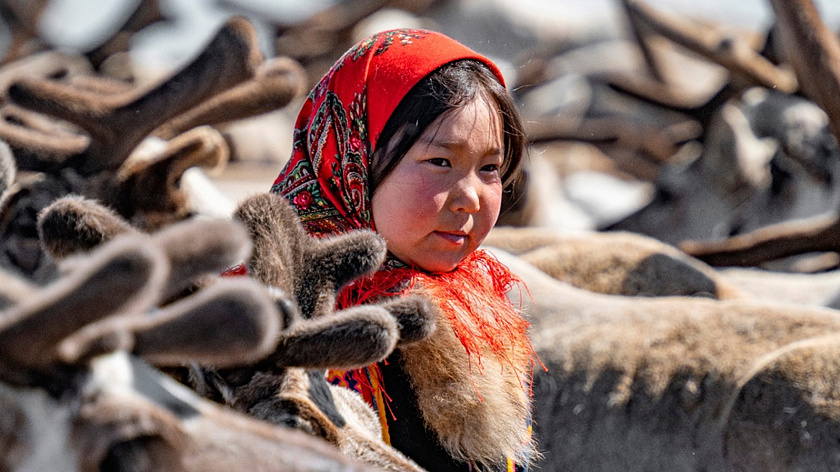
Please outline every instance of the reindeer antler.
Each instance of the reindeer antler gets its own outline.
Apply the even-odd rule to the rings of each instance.
[[[149,236],[134,232],[118,236],[82,257],[71,257],[62,261],[61,267],[67,275],[7,310],[0,323],[1,374],[17,382],[26,381],[26,373],[48,368],[56,363],[79,364],[96,355],[125,348],[162,365],[183,364],[186,358],[204,364],[229,366],[252,362],[265,357],[274,348],[284,317],[279,314],[277,302],[261,284],[249,279],[224,279],[156,310],[150,311],[186,285],[208,274],[215,274],[247,254],[249,243],[246,233],[234,223],[217,220],[195,220],[174,225],[159,233]],[[75,202],[77,208],[96,204]],[[19,285],[31,295],[34,289]]]
[[[253,27],[245,18],[237,17],[229,20],[215,36],[202,53],[177,73],[148,91],[110,96],[81,91],[73,87],[45,80],[27,79],[13,84],[8,91],[9,97],[20,106],[73,123],[85,131],[92,139],[84,152],[65,156],[62,166],[72,167],[82,175],[89,175],[104,170],[118,168],[138,143],[164,122],[192,108],[206,100],[253,76],[257,65],[262,61]]]
[[[731,35],[726,35],[713,29],[699,27],[691,23],[659,12],[649,6],[643,0],[623,0],[622,2],[636,30],[649,29],[684,47],[701,55],[723,66],[754,84],[787,92],[791,92],[797,89],[796,77],[788,70],[777,67],[740,39]],[[646,57],[651,65],[651,69],[658,78],[662,78],[662,73],[652,53],[647,53]],[[643,34],[640,43],[644,45]]]
[[[164,139],[169,139],[199,125],[211,125],[246,118],[282,108],[295,98],[306,92],[305,72],[298,62],[286,57],[278,57],[266,61],[258,67],[255,77],[225,92],[174,118],[155,130],[154,134]]]
[[[353,231],[327,240],[319,240],[306,234],[291,206],[279,195],[264,193],[242,201],[233,215],[247,226],[254,244],[254,250],[248,263],[249,274],[270,286],[276,286],[289,293],[296,302],[303,320],[283,332],[276,351],[268,360],[275,365],[314,368],[350,368],[363,366],[382,359],[390,353],[398,342],[408,343],[424,338],[434,329],[434,311],[426,298],[416,295],[393,300],[385,304],[371,304],[335,311],[336,294],[344,285],[377,269],[385,257],[385,244],[381,237],[370,231]]]
[[[770,0],[775,13],[778,42],[784,58],[792,67],[802,85],[802,91],[828,114],[834,136],[840,141],[840,85],[840,39],[822,21],[812,0]]]
[[[0,351],[4,366],[2,375],[13,377],[17,374],[24,375],[33,370],[44,369],[56,363],[59,357],[55,350],[60,341],[87,325],[117,313],[131,314],[148,310],[162,288],[168,265],[159,250],[136,240],[124,240],[113,243],[92,255],[85,264],[81,264],[70,274],[40,291],[38,295],[6,311],[0,324]]]

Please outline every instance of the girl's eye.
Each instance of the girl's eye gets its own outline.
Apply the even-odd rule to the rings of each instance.
[[[487,164],[481,168],[482,171],[487,172],[499,172],[501,167],[497,164]]]
[[[444,158],[431,158],[426,161],[436,166],[443,167],[450,167],[450,164],[448,160]]]

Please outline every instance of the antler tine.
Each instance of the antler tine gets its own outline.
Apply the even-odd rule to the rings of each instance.
[[[37,296],[6,311],[0,324],[0,357],[7,366],[19,366],[42,367],[56,361],[55,348],[63,339],[87,325],[117,313],[135,313],[147,310],[157,299],[168,268],[167,261],[158,248],[147,243],[145,239],[127,237],[116,240],[89,256],[87,260],[78,263],[72,272],[39,292]]]
[[[281,318],[273,301],[265,287],[253,279],[223,279],[212,285],[146,316],[113,318],[104,323],[98,323],[76,333],[62,341],[57,350],[62,361],[75,364],[112,350],[112,339],[128,339],[124,348],[158,366],[182,366],[187,359],[202,365],[225,367],[249,364],[262,359],[274,349],[281,327]]]
[[[129,48],[130,39],[133,34],[150,25],[162,21],[167,21],[161,11],[159,0],[142,0],[137,3],[133,12],[127,19],[115,34],[106,41],[85,54],[95,66],[99,69],[103,62],[113,55],[119,53],[126,52]]]
[[[174,118],[157,129],[154,134],[164,139],[169,139],[192,128],[202,125],[210,125],[232,121],[258,115],[282,108],[295,98],[306,92],[306,73],[297,61],[286,57],[276,57],[260,65],[254,78],[247,82],[231,89],[187,112]]]
[[[744,42],[733,36],[728,36],[713,30],[700,28],[690,22],[666,15],[653,9],[642,0],[623,0],[624,7],[637,26],[641,24],[672,41],[697,53],[737,74],[755,84],[787,92],[794,92],[798,86],[796,78],[789,70],[777,67]]]
[[[70,76],[90,73],[92,69],[91,65],[83,56],[66,54],[58,51],[50,50],[27,56],[16,61],[5,64],[0,69],[0,89],[4,94],[12,83],[23,78],[30,78],[35,77],[44,78]]]
[[[294,291],[297,274],[293,274],[296,265],[304,263],[304,249],[301,242],[306,240],[306,235],[300,225],[297,215],[280,195],[264,193],[245,198],[234,211],[234,219],[243,223],[248,230],[254,246],[248,265],[249,274],[269,286],[276,286],[290,293]]]
[[[112,201],[120,214],[131,220],[133,224],[146,230],[155,230],[172,222],[186,218],[191,212],[188,195],[179,186],[184,172],[193,167],[216,168],[226,163],[229,155],[229,148],[221,133],[208,126],[201,126],[181,134],[166,143],[164,148],[150,157],[141,157],[136,154],[132,155],[118,172],[112,193],[107,197],[108,201]]]
[[[832,216],[779,223],[763,227],[749,233],[740,234],[718,241],[699,241],[687,240],[680,243],[679,248],[688,254],[712,266],[756,266],[769,261],[809,252],[840,251],[840,246],[836,240],[840,223],[837,218]]]
[[[802,91],[828,114],[831,128],[836,139],[840,142],[840,75],[840,40],[821,18],[813,0],[792,0],[788,1],[770,0],[776,18],[777,40],[785,60],[789,62],[802,84]]]
[[[203,365],[212,365],[221,368],[254,363],[267,356],[275,348],[282,325],[278,309],[265,286],[251,278],[221,279],[216,284],[165,308],[155,320],[136,332],[134,353],[157,365],[181,366],[186,358]]]
[[[234,17],[225,24],[201,54],[173,76],[138,96],[103,96],[78,90],[70,86],[42,80],[24,80],[11,85],[7,95],[18,105],[77,124],[91,136],[91,143],[84,153],[72,157],[65,163],[84,175],[119,167],[138,143],[164,122],[194,107],[203,101],[253,76],[255,68],[262,60],[253,26],[244,17]]]
[[[317,369],[331,368],[338,369],[350,369],[362,367],[381,360],[388,356],[396,346],[400,336],[398,322],[386,309],[375,305],[365,305],[344,310],[333,313],[328,317],[306,320],[299,323],[282,333],[276,349],[264,362],[275,366]]]
[[[43,171],[50,171],[60,168],[69,157],[83,152],[90,145],[90,139],[86,136],[63,129],[52,119],[12,104],[4,104],[0,109],[0,138],[7,142],[13,150],[18,168],[22,170]]]
[[[195,219],[173,225],[152,235],[154,242],[163,249],[170,262],[172,268],[163,299],[167,299],[201,276],[217,274],[245,259],[251,250],[251,242],[244,227],[238,223],[225,220]]]
[[[57,199],[38,214],[37,227],[42,248],[55,260],[61,260],[77,252],[91,250],[121,234],[137,232],[127,222],[112,210],[95,201],[76,195],[71,195]]]

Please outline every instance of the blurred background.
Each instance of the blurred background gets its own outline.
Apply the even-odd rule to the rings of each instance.
[[[256,27],[265,57],[289,56],[303,66],[310,87],[351,44],[374,32],[396,26],[438,29],[498,62],[524,117],[531,142],[525,173],[507,199],[500,224],[591,231],[629,230],[649,235],[669,243],[718,240],[780,222],[836,214],[840,203],[840,155],[825,104],[816,104],[790,66],[790,50],[782,51],[774,34],[776,19],[770,0],[175,0],[58,0],[40,1],[8,0],[0,1],[0,52],[6,65],[46,49],[84,56],[98,73],[144,86],[166,77],[194,57],[231,15],[246,15]],[[231,149],[230,163],[211,180],[233,201],[268,188],[290,153],[292,124],[303,96],[275,111],[220,126]],[[840,27],[840,1],[813,0],[823,24],[836,38]],[[840,263],[839,259],[809,270],[820,270]]]

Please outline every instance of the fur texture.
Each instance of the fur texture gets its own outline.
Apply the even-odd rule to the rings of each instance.
[[[248,263],[248,274],[270,286],[277,287],[290,294],[296,302],[300,315],[307,320],[333,313],[338,291],[352,280],[372,272],[377,269],[384,259],[386,248],[384,240],[372,231],[360,230],[321,240],[309,236],[303,229],[295,212],[282,196],[266,193],[243,200],[233,215],[248,228],[254,248]],[[363,311],[381,309],[395,318],[400,328],[399,342],[421,339],[434,329],[433,310],[424,297],[412,296],[376,306]]]
[[[73,472],[95,470],[152,470],[166,472],[217,472],[235,469],[341,470],[372,472],[372,468],[350,458],[317,439],[289,429],[277,428],[202,400],[133,356],[104,349],[97,358],[60,359],[54,355],[68,339],[83,333],[110,330],[116,338],[133,340],[137,352],[158,356],[165,353],[169,362],[185,363],[203,349],[212,349],[217,360],[225,357],[226,346],[236,346],[227,353],[227,363],[246,363],[276,338],[276,330],[264,329],[258,336],[245,320],[261,318],[266,323],[278,316],[262,306],[232,305],[230,295],[245,285],[262,288],[251,281],[239,280],[225,290],[208,291],[202,301],[192,304],[193,310],[217,300],[220,308],[209,317],[198,315],[197,311],[173,309],[133,316],[154,307],[166,278],[167,260],[154,239],[129,235],[103,245],[74,265],[53,284],[12,299],[26,300],[0,313],[0,335],[3,352],[0,368],[0,402],[9,421],[0,422],[0,443],[3,447],[0,466],[4,470],[59,470]],[[266,302],[265,291],[245,290],[238,294],[241,301]],[[218,330],[222,325],[240,329]]]
[[[63,259],[72,254],[81,251],[88,251],[119,235],[136,231],[123,219],[112,210],[102,205],[96,204],[80,196],[72,195],[58,199],[42,210],[39,214],[37,225],[39,237],[47,253],[55,259]]]
[[[826,335],[840,335],[840,314],[833,310],[748,300],[722,301],[687,297],[639,298],[597,294],[562,283],[518,258],[499,251],[497,256],[527,283],[532,299],[524,297],[524,308],[533,320],[532,342],[548,371],[536,370],[534,382],[534,431],[546,455],[540,466],[547,470],[638,471],[659,470],[700,472],[706,470],[829,470],[833,468],[840,417],[831,407],[837,400],[831,373],[836,371],[836,347],[816,339]]]
[[[344,369],[361,367],[383,359],[393,350],[405,332],[406,343],[417,341],[433,330],[434,320],[431,304],[423,297],[413,296],[380,305],[372,304],[335,311],[336,296],[339,289],[356,278],[376,269],[384,257],[385,243],[371,231],[355,232],[324,240],[315,239],[305,233],[295,213],[282,196],[262,194],[244,200],[234,214],[248,229],[255,247],[248,263],[248,274],[280,292],[289,294],[293,302],[288,324],[278,337],[279,342],[273,353],[253,365],[232,369],[204,369],[191,371],[192,382],[203,395],[269,422],[302,430],[325,439],[346,453],[388,470],[421,470],[418,466],[381,441],[378,423],[371,409],[354,393],[349,396],[326,382],[324,369],[335,368]]]
[[[507,455],[514,456],[517,463],[524,464],[530,461],[534,452],[525,447],[531,439],[523,420],[529,415],[530,403],[526,382],[529,371],[529,359],[524,351],[515,362],[521,372],[516,372],[509,366],[503,366],[488,347],[481,358],[482,365],[471,365],[465,350],[447,322],[439,318],[437,328],[433,334],[424,340],[401,348],[404,363],[403,367],[410,378],[417,395],[419,408],[428,426],[437,433],[442,444],[453,457],[465,461],[472,461],[494,470],[505,463]]]
[[[746,295],[712,268],[674,247],[644,236],[628,233],[573,233],[541,228],[504,228],[493,229],[483,245],[498,248],[516,255],[557,279],[594,292],[617,295],[652,296],[697,296],[721,299],[741,298]]]
[[[171,301],[215,280],[218,273],[242,260],[251,251],[251,244],[244,229],[240,225],[223,220],[191,219],[167,227],[150,236],[165,251],[171,267],[164,297],[167,302]],[[122,234],[132,234],[138,237],[145,236],[120,216],[96,201],[76,196],[66,196],[58,199],[39,214],[38,225],[40,238],[45,251],[62,266],[68,264],[68,255],[90,250]]]

